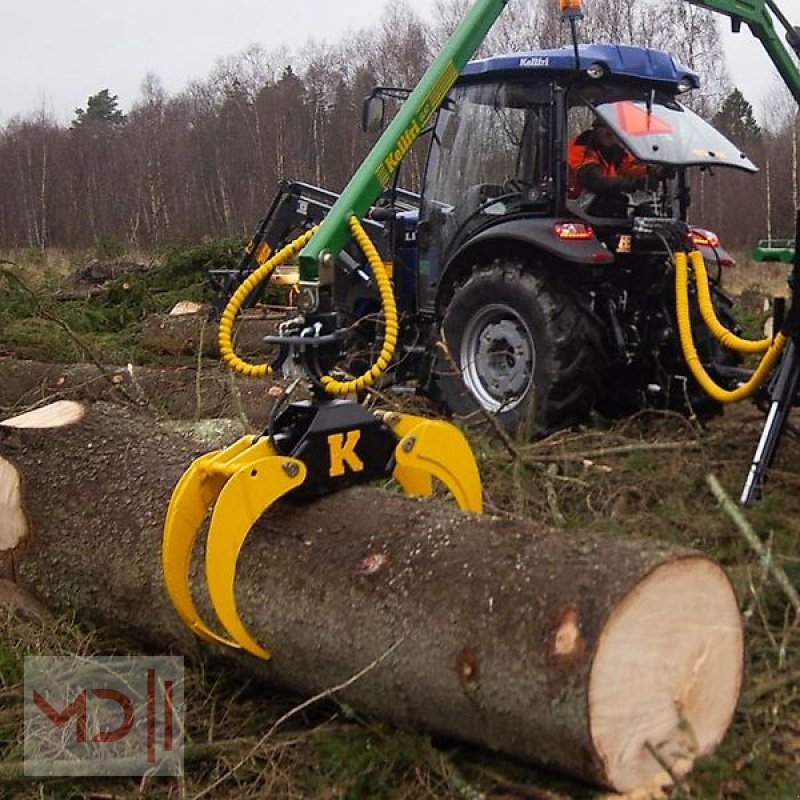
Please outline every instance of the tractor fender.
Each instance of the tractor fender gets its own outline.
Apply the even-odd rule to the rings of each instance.
[[[565,238],[563,231],[560,237],[557,232],[558,226],[572,223],[583,224],[569,218],[552,218],[540,219],[525,218],[503,221],[483,229],[460,246],[448,261],[446,272],[463,264],[466,259],[473,261],[475,254],[483,255],[497,249],[498,255],[504,251],[503,245],[512,243],[529,248],[534,248],[545,254],[551,255],[562,261],[595,266],[603,266],[613,263],[615,259],[613,254],[594,234],[589,226],[585,226],[583,236],[588,234],[588,238]]]

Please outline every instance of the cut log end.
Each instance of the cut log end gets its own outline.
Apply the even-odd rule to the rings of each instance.
[[[27,536],[28,526],[25,514],[23,509],[21,483],[19,473],[13,464],[0,456],[0,551],[10,550],[14,548]]]
[[[739,696],[743,670],[743,636],[737,602],[728,578],[719,566],[699,556],[674,560],[657,567],[634,587],[613,611],[600,638],[591,669],[589,688],[589,714],[592,742],[603,763],[608,784],[619,791],[627,791],[652,782],[662,772],[665,782],[687,771],[696,757],[709,752],[719,743],[731,721]]]
[[[80,403],[72,401],[61,400],[8,419],[0,421],[0,426],[17,429],[41,429],[58,428],[76,424],[85,416],[85,407]]]

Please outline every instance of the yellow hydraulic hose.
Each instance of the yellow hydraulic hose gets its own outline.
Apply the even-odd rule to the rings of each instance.
[[[359,377],[351,381],[341,382],[329,376],[323,376],[320,381],[327,393],[334,395],[347,395],[372,385],[387,369],[393,355],[397,340],[398,328],[397,312],[393,291],[385,268],[377,251],[357,217],[352,216],[349,221],[351,231],[358,245],[368,260],[377,284],[382,304],[385,322],[385,330],[382,350],[372,367]],[[220,321],[218,338],[221,357],[226,366],[241,374],[252,377],[265,377],[272,373],[272,367],[267,364],[250,364],[235,354],[232,344],[232,334],[234,321],[247,297],[255,287],[268,279],[276,267],[286,262],[303,249],[317,230],[316,226],[287,245],[252,273],[238,288],[227,304]]]
[[[722,325],[716,316],[713,306],[704,259],[700,251],[695,250],[690,253],[688,257],[694,271],[697,290],[698,303],[702,317],[711,332],[723,346],[735,351],[748,354],[767,352],[772,342],[770,337],[759,340],[750,340],[742,339]]]
[[[218,335],[218,344],[221,357],[226,366],[236,372],[247,376],[262,378],[273,373],[272,367],[268,364],[255,365],[245,361],[235,354],[232,343],[232,336],[234,321],[248,295],[261,283],[268,280],[275,268],[289,260],[303,248],[319,227],[315,226],[288,244],[257,269],[253,271],[234,293],[226,305],[220,320]]]
[[[381,352],[372,367],[357,378],[346,382],[340,382],[329,376],[321,377],[321,384],[329,394],[341,396],[350,394],[371,386],[386,370],[393,356],[397,341],[398,327],[397,313],[394,295],[386,270],[377,251],[357,217],[352,215],[349,220],[350,229],[359,247],[367,258],[373,273],[379,291],[384,317],[385,330]]]
[[[748,381],[733,390],[726,390],[716,384],[703,367],[694,345],[690,316],[688,286],[688,258],[686,253],[679,252],[674,254],[676,306],[676,311],[680,341],[684,357],[691,372],[699,384],[708,395],[718,402],[725,404],[733,403],[753,395],[766,379],[777,363],[787,340],[783,333],[778,333],[764,354],[755,371]]]

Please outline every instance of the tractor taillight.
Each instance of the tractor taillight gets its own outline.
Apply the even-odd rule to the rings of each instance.
[[[566,240],[591,240],[594,236],[593,230],[591,226],[587,224],[579,222],[563,222],[554,224],[554,232],[559,239]]]
[[[690,238],[695,246],[718,247],[720,244],[720,239],[716,234],[708,230],[700,228],[692,228],[690,232]]]

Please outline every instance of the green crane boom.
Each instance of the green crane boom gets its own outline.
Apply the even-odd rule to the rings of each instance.
[[[796,54],[800,53],[800,32],[787,20],[773,0],[686,0],[698,6],[730,17],[735,31],[744,23],[749,27],[752,33],[762,44],[794,98],[800,105],[800,72],[791,54],[783,43],[773,21],[773,16],[785,29],[787,43]]]

